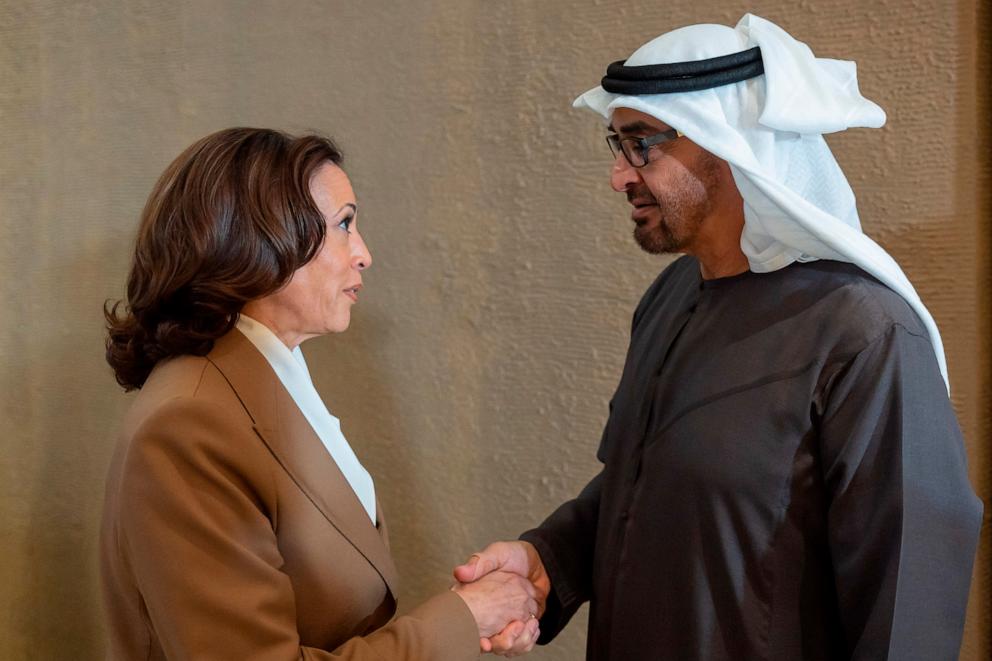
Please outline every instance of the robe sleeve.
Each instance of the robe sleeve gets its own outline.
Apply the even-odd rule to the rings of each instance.
[[[519,538],[533,544],[540,555],[551,582],[551,590],[541,619],[539,645],[552,641],[568,623],[580,606],[591,598],[593,569],[603,475],[603,470],[591,480],[576,498],[563,504],[538,527],[522,534]],[[631,325],[631,337],[635,334],[646,310],[651,306],[667,280],[677,268],[693,268],[694,261],[683,259],[677,260],[663,271],[645,293],[634,312]],[[597,458],[605,464],[609,437],[608,423],[600,441]],[[613,404],[611,400],[609,410],[612,416]]]
[[[587,484],[578,497],[563,504],[537,528],[524,533],[520,538],[533,544],[540,555],[551,582],[551,591],[540,624],[541,634],[538,643],[543,644],[549,642],[564,628],[580,606],[591,597],[594,554],[602,479],[602,472]]]
[[[830,498],[827,524],[837,597],[850,659],[857,660],[899,659],[907,661],[958,658],[983,506],[968,481],[963,440],[928,338],[895,324],[838,369],[826,387],[820,423],[820,444],[824,480]]]
[[[148,620],[158,636],[167,658],[299,660],[326,661],[400,659],[448,661],[478,659],[478,631],[467,606],[455,593],[445,592],[367,635],[353,637],[331,651],[302,645],[297,631],[294,592],[289,576],[280,570],[283,560],[266,506],[269,478],[256,462],[244,460],[252,445],[225,441],[236,427],[226,423],[209,403],[191,399],[177,399],[163,406],[140,427],[129,451],[121,487],[120,542],[127,550],[127,560],[143,599]]]

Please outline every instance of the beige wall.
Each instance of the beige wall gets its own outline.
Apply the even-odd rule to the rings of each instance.
[[[95,550],[103,481],[117,419],[128,404],[102,360],[101,302],[122,294],[129,244],[140,207],[158,173],[189,141],[218,128],[242,124],[328,131],[340,140],[359,196],[364,231],[376,259],[351,331],[306,345],[318,386],[374,475],[389,513],[406,605],[446,585],[449,568],[475,547],[529,527],[581,487],[597,468],[593,455],[624,355],[630,312],[664,262],[640,253],[630,238],[624,201],[606,186],[608,162],[597,119],[570,109],[572,96],[595,84],[606,66],[655,34],[681,24],[707,21],[733,24],[747,9],[780,23],[824,55],[858,60],[863,91],[887,109],[890,121],[883,131],[856,130],[830,139],[858,195],[864,224],[902,263],[944,330],[957,410],[967,438],[973,479],[989,510],[990,377],[989,132],[989,62],[977,39],[989,2],[845,1],[828,2],[439,0],[434,2],[69,2],[9,0],[0,4],[0,439],[0,531],[0,659],[98,659],[103,649]],[[971,601],[962,659],[985,659],[990,649],[990,547],[987,527]],[[581,659],[586,620],[582,614],[551,648],[533,654],[535,659]]]

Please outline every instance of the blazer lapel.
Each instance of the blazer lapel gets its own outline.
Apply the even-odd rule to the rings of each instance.
[[[381,524],[376,528],[342,472],[261,353],[238,330],[233,330],[217,342],[208,357],[226,377],[255,423],[256,432],[283,468],[323,515],[369,562],[381,576],[395,599],[398,586],[398,574],[389,552],[380,506],[377,498],[377,516]]]
[[[377,523],[376,527],[383,543],[388,551],[391,551],[385,516],[384,517],[382,506],[378,496],[376,496],[376,501]]]

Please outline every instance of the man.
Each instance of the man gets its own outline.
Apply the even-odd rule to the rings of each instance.
[[[495,543],[455,570],[456,579],[469,582],[497,568],[529,577],[546,600],[539,621],[541,643],[552,640],[584,601],[590,601],[588,660],[679,659],[949,659],[958,653],[982,509],[968,482],[962,438],[948,399],[943,351],[935,323],[896,263],[861,231],[853,194],[822,137],[822,133],[884,124],[884,112],[858,93],[854,63],[815,58],[806,46],[766,20],[746,15],[736,27],[695,25],[660,36],[610,68],[601,85],[575,101],[607,118],[615,160],[610,184],[633,205],[634,237],[650,253],[686,252],[657,278],[634,312],[629,352],[598,452],[604,468],[579,495],[518,541]],[[510,654],[529,650],[539,629],[535,621],[515,624],[482,646]]]

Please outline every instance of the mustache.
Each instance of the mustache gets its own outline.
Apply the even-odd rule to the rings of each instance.
[[[637,186],[639,187],[630,188],[625,192],[628,203],[631,203],[635,200],[651,200],[657,203],[657,199],[646,186]]]

